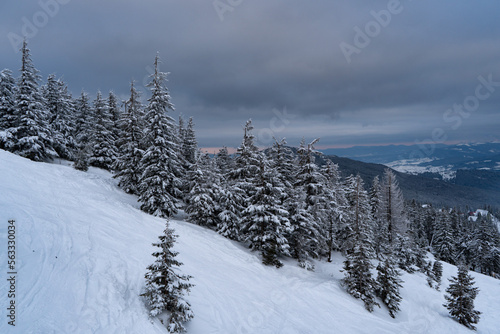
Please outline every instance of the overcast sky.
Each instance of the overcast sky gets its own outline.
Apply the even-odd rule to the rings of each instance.
[[[290,145],[297,146],[302,136],[308,141],[320,136],[320,147],[401,143],[408,144],[425,141],[476,142],[500,140],[500,1],[416,0],[389,1],[275,0],[142,0],[67,0],[15,1],[0,1],[0,68],[10,68],[17,76],[20,65],[19,43],[23,35],[27,36],[33,59],[44,80],[51,73],[62,76],[75,96],[83,89],[92,95],[98,90],[105,92],[112,90],[125,99],[131,79],[136,80],[147,99],[148,95],[144,87],[157,50],[162,60],[161,70],[170,73],[167,85],[176,108],[175,119],[180,114],[194,117],[198,141],[202,147],[238,146],[241,141],[243,123],[252,117],[256,136],[260,146],[270,145],[272,137],[286,137]]]

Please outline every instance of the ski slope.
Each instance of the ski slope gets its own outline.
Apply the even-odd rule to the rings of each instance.
[[[139,210],[136,198],[122,192],[108,173],[95,168],[85,173],[64,165],[36,163],[0,150],[0,288],[0,333],[100,333],[105,334],[120,333],[166,333],[164,326],[156,319],[150,319],[141,296],[146,268],[154,259],[151,255],[155,248],[151,244],[163,230],[165,221],[145,214]],[[393,320],[383,307],[368,314],[361,302],[351,297],[340,288],[342,258],[337,253],[333,263],[316,262],[316,272],[310,272],[296,266],[295,261],[286,261],[284,268],[278,269],[263,266],[258,255],[249,251],[242,245],[223,238],[212,231],[184,222],[181,216],[170,223],[179,236],[176,246],[184,273],[192,275],[195,286],[188,298],[196,317],[186,326],[190,334],[225,333],[229,334],[248,333],[318,334],[337,333],[472,333],[447,316],[443,294],[449,276],[456,274],[455,267],[445,264],[441,292],[428,288],[423,274],[404,275],[402,311]],[[478,333],[500,333],[500,281],[474,273],[480,291],[475,307],[483,313],[478,326]],[[7,314],[9,284],[4,277],[7,272],[7,227],[9,218],[16,220],[16,327],[8,325]]]

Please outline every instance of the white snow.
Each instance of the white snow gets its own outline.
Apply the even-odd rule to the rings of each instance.
[[[421,164],[427,163],[433,161],[433,159],[427,158],[420,159],[406,159],[395,161],[385,164],[388,167],[400,172],[409,174],[416,175],[428,172],[431,173],[439,173],[444,180],[450,180],[456,177],[456,171],[452,170],[452,166],[431,166],[427,165],[421,166]]]
[[[147,215],[138,210],[136,199],[120,191],[109,173],[94,169],[85,174],[63,165],[35,163],[0,150],[0,252],[2,277],[7,271],[7,220],[16,219],[17,266],[16,327],[8,326],[6,316],[8,281],[0,280],[0,333],[167,333],[159,320],[150,320],[140,294],[143,288],[146,268],[154,259],[151,255],[155,248],[151,245],[164,228],[164,220]],[[171,221],[179,237],[176,246],[184,273],[194,276],[192,282],[196,285],[188,297],[196,317],[186,326],[190,334],[286,333],[322,333],[471,333],[467,329],[451,319],[443,305],[447,278],[456,274],[456,267],[444,264],[443,285],[440,292],[429,288],[423,274],[404,275],[402,311],[393,320],[383,307],[370,313],[365,310],[362,303],[345,293],[339,285],[343,258],[335,254],[333,263],[315,262],[316,272],[311,272],[300,268],[289,259],[281,269],[263,266],[258,255],[239,244],[224,238],[209,230],[181,221]],[[499,333],[498,320],[500,313],[500,281],[474,273],[480,292],[476,300],[476,308],[482,313],[477,333]]]

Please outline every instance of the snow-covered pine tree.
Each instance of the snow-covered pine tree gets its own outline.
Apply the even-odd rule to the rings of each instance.
[[[432,269],[433,277],[436,283],[435,288],[439,291],[440,286],[443,273],[443,266],[441,262],[439,261],[435,261],[432,267]]]
[[[203,226],[211,228],[215,228],[218,223],[218,214],[219,209],[217,204],[217,200],[220,196],[219,182],[212,169],[212,162],[209,155],[206,153],[199,157],[198,161],[190,165],[189,180],[191,190],[187,197],[187,204],[185,211],[189,216],[189,220],[194,223]]]
[[[5,69],[0,72],[0,134],[0,149],[11,151],[14,145],[14,137],[11,131],[17,126],[16,109],[16,87],[15,80],[12,75],[12,73],[9,69]]]
[[[89,148],[90,147],[86,146],[84,147],[80,147],[77,151],[74,162],[73,167],[78,170],[83,171],[88,171],[89,165],[89,152],[88,154]]]
[[[292,199],[288,204],[288,208],[290,212],[291,236],[290,243],[292,255],[298,259],[299,263],[305,261],[310,257],[317,257],[322,253],[326,253],[326,237],[327,225],[323,212],[326,202],[325,193],[326,179],[315,162],[315,155],[319,153],[315,150],[314,146],[320,139],[316,139],[306,145],[303,139],[298,150],[299,160],[296,166],[296,172],[293,174],[295,179],[293,186],[294,190],[294,194]]]
[[[52,74],[48,76],[46,85],[42,88],[48,113],[48,120],[52,130],[54,143],[53,144],[55,150],[60,157],[65,159],[72,160],[75,158],[76,150],[76,141],[73,136],[75,132],[74,119],[75,110],[72,97],[69,93],[66,85],[61,79],[57,79],[55,75]]]
[[[372,237],[372,232],[370,227],[371,213],[368,196],[361,178],[358,174],[355,178],[352,174],[346,181],[348,186],[346,190],[347,194],[347,198],[350,205],[351,215],[351,235],[349,239],[350,248],[347,250],[346,259],[344,262],[344,270],[345,277],[341,280],[341,285],[346,287],[348,293],[355,297],[363,300],[365,307],[368,311],[372,312],[375,305],[379,306],[375,299],[376,282],[371,273],[371,269],[373,266],[370,261],[369,255],[373,254]]]
[[[475,223],[475,232],[473,237],[473,241],[470,245],[471,255],[471,261],[474,266],[475,270],[484,274],[492,276],[496,273],[500,273],[500,234],[496,226],[492,221],[492,216],[488,212],[488,215],[478,217]]]
[[[182,154],[185,160],[189,164],[194,164],[197,158],[198,147],[194,129],[194,122],[192,117],[190,117],[186,129],[184,129],[182,140]]]
[[[119,105],[119,101],[117,96],[116,95],[113,91],[110,91],[108,95],[107,104],[109,109],[109,113],[111,117],[112,127],[113,137],[114,135],[115,140],[121,137],[121,129],[120,125],[122,117],[122,113]],[[117,145],[115,145],[115,151],[117,151]]]
[[[185,331],[184,323],[193,318],[193,313],[191,309],[191,305],[185,299],[185,294],[189,293],[193,285],[188,281],[193,277],[181,274],[179,268],[183,264],[176,259],[178,252],[173,250],[177,236],[174,230],[170,228],[167,221],[166,227],[163,233],[159,238],[159,242],[152,245],[160,249],[152,254],[156,259],[154,263],[147,267],[148,271],[145,276],[146,280],[145,292],[141,296],[145,297],[150,307],[150,315],[154,317],[161,314],[165,311],[169,312],[169,318],[167,326],[169,333],[180,333]]]
[[[387,225],[381,218],[381,186],[378,174],[374,178],[369,192],[371,211],[374,227],[374,249],[376,254],[379,259],[383,259],[384,255],[389,253],[389,250],[387,248],[387,237],[388,233],[387,229]]]
[[[170,95],[164,84],[167,74],[159,71],[159,55],[157,54],[154,62],[155,70],[151,77],[150,88],[152,93],[145,110],[145,128],[143,142],[145,151],[139,165],[142,174],[139,181],[139,199],[142,211],[161,217],[168,217],[177,212],[176,204],[182,196],[180,179],[182,168],[178,155],[179,151],[177,141],[175,137],[177,132],[175,122],[172,117],[168,115],[168,111],[173,111],[174,107],[170,100]]]
[[[217,232],[227,238],[238,241],[240,240],[241,220],[241,215],[244,209],[242,205],[242,199],[244,195],[244,191],[226,182],[221,179],[220,187],[220,194],[217,200],[219,210],[218,217]]]
[[[182,114],[179,114],[177,130],[177,136],[178,142],[180,146],[181,152],[181,154],[183,154],[182,145],[184,141],[185,134],[186,132],[185,121]]]
[[[331,160],[327,160],[325,165],[323,167],[322,172],[326,179],[324,217],[325,221],[328,223],[327,230],[328,262],[331,262],[332,250],[341,250],[341,241],[337,237],[338,231],[344,227],[347,222],[347,218],[346,211],[348,207],[346,196],[341,181],[338,165],[333,163]]]
[[[404,213],[404,200],[395,175],[390,169],[385,169],[384,176],[380,186],[381,194],[379,203],[380,205],[379,210],[379,216],[383,225],[386,227],[387,235],[385,239],[387,240],[387,246],[390,247],[397,241],[397,234],[403,235],[406,231],[407,227],[407,219]]]
[[[453,264],[455,264],[455,244],[451,230],[450,218],[448,213],[446,209],[442,209],[437,213],[435,225],[436,229],[434,235],[432,246],[433,252],[440,260]]]
[[[366,251],[367,251],[366,256],[370,258],[374,258],[373,241],[373,227],[371,211],[368,194],[364,187],[364,182],[359,174],[355,176],[351,175],[345,180],[345,194],[347,201],[348,207],[347,211],[348,227],[344,233],[345,237],[343,248],[344,252],[349,254],[354,247],[355,244],[362,240]]]
[[[228,173],[233,170],[233,161],[230,155],[229,155],[227,147],[226,148],[225,146],[220,149],[215,158],[216,166],[218,170],[219,174],[225,177],[228,176]]]
[[[377,280],[377,286],[376,293],[378,297],[382,299],[383,303],[387,306],[389,313],[392,318],[395,318],[395,314],[400,310],[399,306],[402,299],[401,295],[399,290],[402,286],[403,281],[400,278],[401,274],[395,267],[390,258],[389,258],[378,264],[377,269],[378,273]]]
[[[45,102],[39,88],[40,76],[38,71],[33,64],[26,40],[24,40],[21,50],[22,54],[22,66],[20,70],[21,74],[18,80],[16,99],[16,126],[10,131],[14,137],[14,145],[12,152],[35,161],[42,161],[50,159],[55,153],[53,147],[53,137],[48,120],[48,113],[45,107]]]
[[[244,191],[243,205],[245,204],[250,197],[255,193],[254,184],[260,168],[260,162],[262,155],[255,143],[255,138],[252,132],[253,128],[252,121],[248,120],[244,127],[244,136],[241,144],[237,149],[236,156],[233,169],[228,174],[230,182]]]
[[[288,255],[289,246],[285,234],[290,227],[288,216],[288,212],[281,203],[284,195],[284,189],[275,171],[271,169],[265,156],[261,155],[259,163],[259,168],[257,176],[254,180],[254,193],[249,199],[249,204],[242,213],[242,230],[243,240],[249,242],[252,249],[261,251],[262,257],[262,262],[267,265],[273,265],[278,268],[283,265],[279,258],[282,255]]]
[[[457,277],[453,277],[449,279],[450,283],[449,287],[447,288],[445,297],[446,301],[444,305],[449,311],[450,315],[454,318],[461,324],[473,330],[477,328],[473,325],[479,322],[481,312],[474,310],[474,301],[479,291],[477,287],[474,287],[474,282],[472,277],[468,273],[466,266],[459,266]]]
[[[77,145],[80,150],[87,146],[90,140],[93,127],[93,123],[94,117],[92,109],[90,105],[88,94],[82,90],[80,96],[75,101],[75,112],[76,116],[75,125],[75,132],[74,137],[76,141]]]
[[[117,155],[115,148],[115,140],[113,132],[113,123],[109,108],[106,101],[102,96],[101,91],[98,91],[93,104],[93,113],[94,119],[93,130],[89,142],[90,147],[89,160],[89,164],[96,167],[110,170],[112,168]]]
[[[117,141],[118,151],[119,153],[114,166],[116,173],[114,177],[119,179],[119,186],[127,192],[134,194],[138,194],[138,186],[141,173],[139,169],[139,164],[143,155],[143,151],[141,148],[141,142],[143,138],[143,122],[144,114],[140,100],[140,95],[134,86],[134,81],[131,81],[130,97],[125,103],[125,111],[121,116],[120,124],[121,134]]]

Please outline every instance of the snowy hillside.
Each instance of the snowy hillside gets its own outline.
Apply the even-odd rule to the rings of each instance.
[[[36,163],[0,150],[0,256],[2,260],[2,277],[7,271],[7,231],[9,218],[16,220],[16,327],[8,325],[7,311],[9,283],[3,278],[0,282],[0,303],[2,311],[0,333],[167,333],[160,321],[151,321],[141,297],[146,266],[152,262],[153,243],[164,228],[164,220],[147,215],[140,211],[134,197],[125,194],[117,188],[110,174],[97,169],[84,173],[63,165]],[[259,257],[239,244],[228,240],[209,230],[178,220],[170,223],[179,236],[176,248],[180,253],[179,258],[184,263],[183,272],[193,276],[194,287],[189,297],[196,318],[186,325],[190,334],[226,333],[230,334],[245,333],[315,333],[471,333],[448,316],[444,304],[443,292],[448,283],[447,278],[456,274],[456,267],[445,264],[441,292],[428,288],[424,274],[403,275],[401,312],[392,320],[384,307],[368,314],[361,303],[340,289],[342,258],[337,254],[333,263],[317,262],[315,273],[298,268],[293,260],[280,269],[263,266]],[[480,291],[476,301],[476,308],[483,313],[478,326],[478,333],[499,333],[498,320],[500,316],[500,280],[473,273]]]

